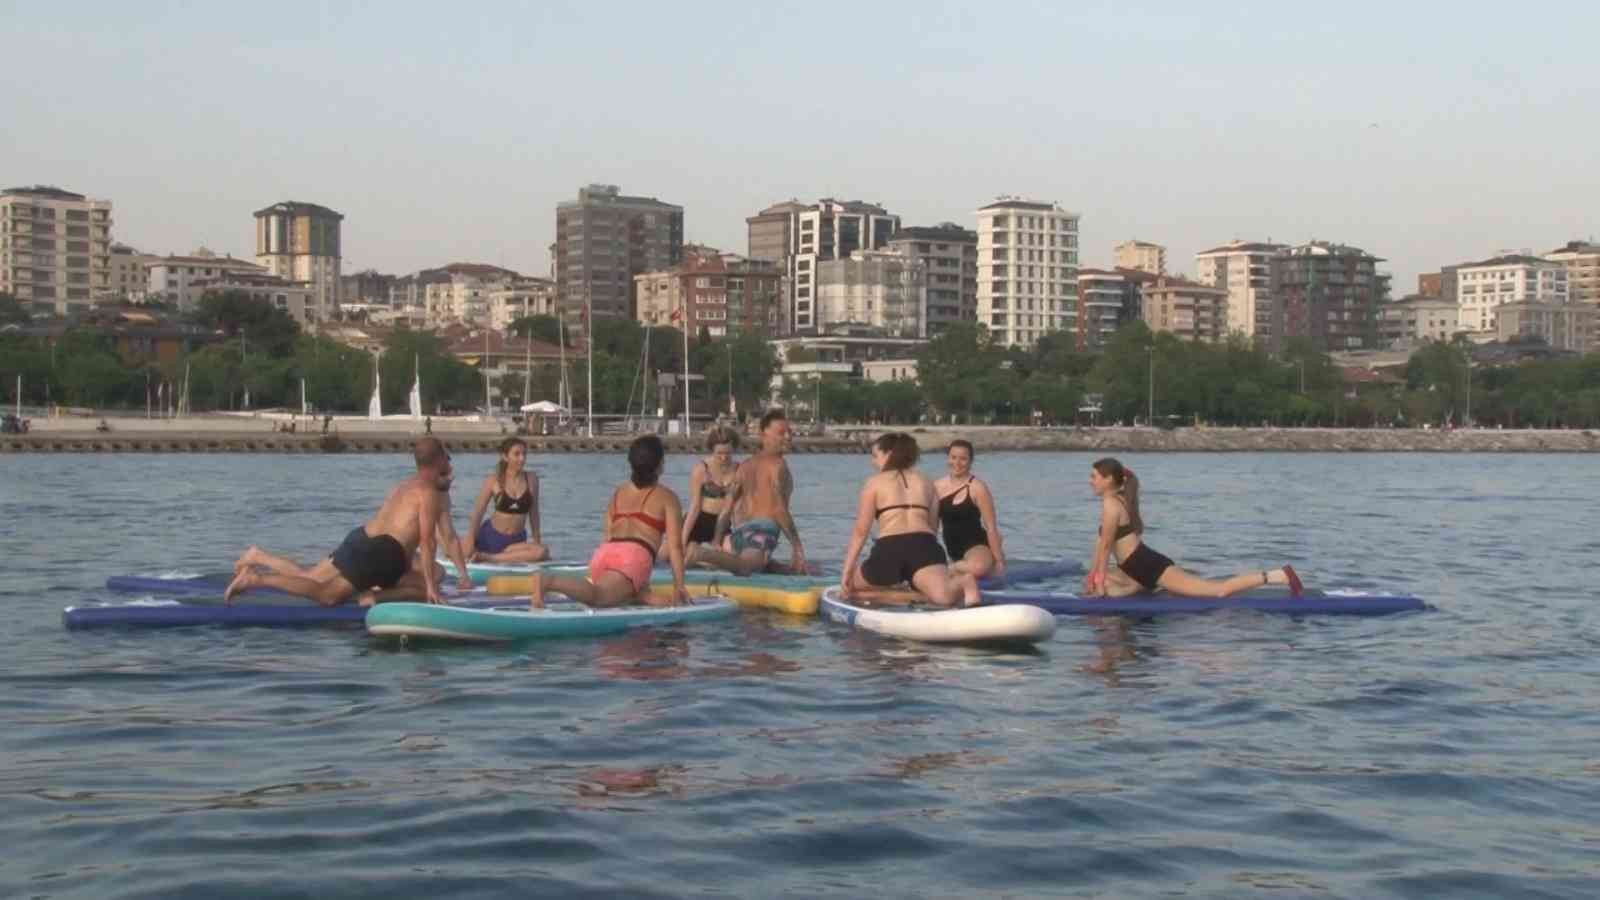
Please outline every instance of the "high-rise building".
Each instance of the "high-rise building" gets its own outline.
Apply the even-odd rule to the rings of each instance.
[[[1544,259],[1563,264],[1567,270],[1568,302],[1588,305],[1597,309],[1597,315],[1592,318],[1600,329],[1600,244],[1592,242],[1573,241],[1544,255]],[[1590,347],[1600,347],[1600,330],[1590,336]]]
[[[55,187],[39,186],[0,190],[0,291],[12,294],[21,304],[37,312],[64,315],[89,311],[95,298],[111,290],[111,201],[93,199]]]
[[[1227,330],[1247,336],[1273,340],[1277,311],[1271,289],[1273,263],[1288,249],[1284,244],[1237,241],[1196,254],[1197,278],[1199,282],[1223,289],[1228,293]]]
[[[635,276],[639,300],[637,318],[641,324],[690,329],[694,335],[701,330],[718,337],[731,333],[757,333],[771,337],[778,333],[782,319],[782,272],[777,263],[767,260],[754,260],[705,248],[686,254],[683,263],[670,269]]]
[[[1065,328],[1077,315],[1077,293],[1079,217],[1055,205],[1006,196],[978,210],[978,319],[1006,346],[1031,346],[1042,335]]]
[[[312,289],[311,300],[306,313],[307,319],[311,323],[332,321],[338,313],[341,282],[341,226],[343,215],[321,205],[287,200],[256,211],[256,261],[271,274],[287,281],[309,283]]]
[[[635,315],[634,275],[669,268],[681,262],[684,239],[684,215],[682,207],[651,198],[622,195],[617,185],[592,184],[580,189],[576,200],[559,203],[556,210],[556,239],[552,259],[559,303],[570,323],[582,330],[586,312],[598,317],[631,318]]]
[[[927,274],[927,332],[931,338],[957,322],[974,323],[977,315],[977,232],[947,222],[933,227],[907,227],[899,229],[888,241],[887,249],[908,259],[921,262]]]
[[[1227,337],[1227,290],[1174,276],[1163,275],[1142,286],[1141,293],[1143,319],[1152,331],[1167,331],[1185,340],[1215,343]]]
[[[1459,328],[1488,339],[1497,333],[1498,308],[1507,303],[1522,302],[1561,304],[1569,301],[1568,271],[1565,264],[1523,254],[1507,254],[1478,262],[1462,264],[1456,267],[1459,315]]]
[[[778,237],[787,237],[786,251],[778,261],[784,268],[787,280],[788,300],[784,333],[818,334],[830,324],[820,315],[816,304],[815,281],[818,266],[823,262],[847,259],[858,250],[882,250],[899,227],[899,219],[877,204],[824,198],[815,204],[803,205],[793,201],[776,205],[747,220],[753,258],[770,259]]]
[[[1114,252],[1116,267],[1136,270],[1155,275],[1161,275],[1166,273],[1166,249],[1163,245],[1135,240],[1131,240],[1116,245]]]
[[[1281,318],[1281,330],[1274,321],[1274,348],[1279,348],[1286,337],[1308,337],[1319,350],[1332,351],[1377,347],[1380,307],[1389,297],[1389,276],[1375,268],[1382,260],[1358,248],[1322,241],[1314,241],[1287,249],[1273,261],[1271,287]]]
[[[870,333],[886,337],[921,339],[927,337],[927,309],[926,268],[921,261],[886,251],[856,250],[848,258],[817,261],[814,274],[816,327],[811,332],[818,334],[853,334]]]

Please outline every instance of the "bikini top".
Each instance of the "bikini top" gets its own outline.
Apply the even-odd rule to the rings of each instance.
[[[721,499],[726,497],[729,490],[727,486],[715,481],[713,475],[707,463],[702,462],[705,472],[705,476],[700,489],[701,496],[706,499]]]
[[[525,515],[532,511],[533,497],[530,479],[525,475],[525,491],[520,497],[513,499],[501,491],[496,491],[494,495],[494,508],[497,513],[513,515]]]
[[[876,508],[875,513],[875,517],[880,517],[885,513],[893,510],[902,509],[913,509],[922,510],[925,512],[931,512],[930,508],[924,505],[908,503],[902,503]],[[909,485],[905,477],[904,472],[897,472],[903,486],[909,490]]]
[[[1114,533],[1114,541],[1130,535],[1139,533],[1130,522],[1118,526]]]
[[[638,510],[622,512],[613,512],[610,519],[614,522],[620,519],[630,519],[640,522],[660,534],[664,534],[666,530],[666,523],[664,519],[649,514],[643,511],[649,497],[657,489],[653,486],[645,494]],[[613,502],[614,507],[616,501],[614,495]]]
[[[968,523],[981,524],[981,512],[971,496],[970,488],[975,478],[970,478],[954,491],[939,500],[939,514],[942,521],[948,524],[964,524]],[[967,497],[959,503],[953,499],[965,491]]]

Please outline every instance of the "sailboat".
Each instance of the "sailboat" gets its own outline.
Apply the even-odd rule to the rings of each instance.
[[[374,387],[369,402],[368,419],[377,420],[382,419],[380,392],[381,384],[378,363],[379,358],[375,353],[374,358]]]
[[[422,416],[422,405],[420,389],[420,365],[418,357],[414,357],[414,382],[409,397],[409,403],[410,413],[413,420],[419,420]]]

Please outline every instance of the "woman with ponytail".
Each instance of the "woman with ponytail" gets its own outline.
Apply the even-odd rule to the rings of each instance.
[[[519,437],[507,437],[500,445],[496,471],[485,478],[474,506],[467,531],[462,540],[464,553],[471,560],[496,563],[532,563],[548,559],[550,554],[542,540],[538,496],[538,478],[524,468],[527,446]],[[493,503],[492,511],[486,520],[483,516]]]
[[[1139,480],[1133,471],[1113,458],[1103,458],[1092,464],[1089,482],[1092,490],[1101,502],[1101,523],[1090,570],[1085,580],[1085,593],[1091,596],[1123,596],[1162,589],[1179,596],[1222,598],[1268,584],[1287,584],[1295,597],[1303,594],[1303,586],[1292,566],[1241,574],[1222,580],[1203,579],[1176,566],[1171,559],[1153,550],[1142,541],[1144,527],[1139,508]],[[1117,563],[1115,569],[1111,566],[1113,553]]]

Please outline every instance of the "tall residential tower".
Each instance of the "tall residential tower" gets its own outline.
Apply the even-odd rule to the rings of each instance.
[[[339,309],[341,280],[341,225],[344,215],[321,205],[287,200],[256,211],[256,262],[273,275],[286,281],[308,283],[311,290],[306,316],[309,322],[325,322],[334,319]]]
[[[558,303],[571,324],[586,332],[583,315],[587,309],[596,317],[633,318],[636,314],[635,275],[669,268],[682,262],[684,238],[684,208],[652,198],[622,195],[617,185],[592,184],[580,189],[576,201],[560,202],[556,210],[556,239],[552,256]]]
[[[93,199],[54,187],[37,186],[0,190],[0,292],[11,293],[23,306],[39,312],[63,315],[90,310],[93,299],[111,292],[111,201]]]
[[[978,210],[978,249],[977,318],[1006,346],[1031,346],[1045,334],[1065,329],[1076,321],[1077,297],[1079,216],[1053,204],[1005,196]]]

